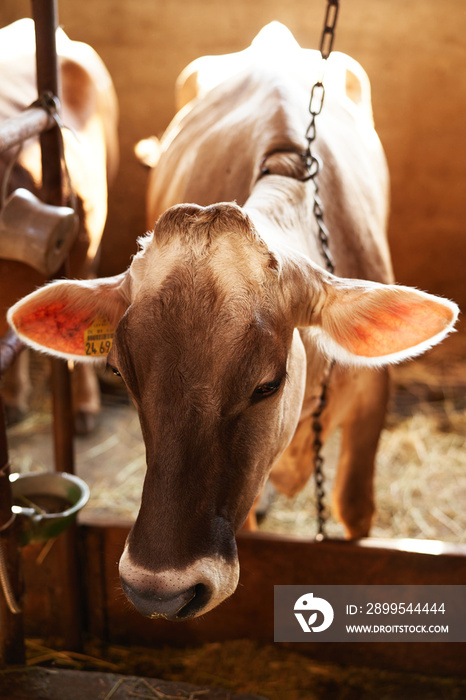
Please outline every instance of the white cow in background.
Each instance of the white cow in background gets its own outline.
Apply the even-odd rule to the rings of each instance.
[[[76,198],[76,207],[79,218],[79,227],[68,257],[67,276],[84,278],[95,275],[98,259],[98,252],[107,214],[107,183],[114,179],[118,165],[118,150],[117,131],[118,109],[116,95],[111,78],[101,59],[91,47],[83,43],[71,41],[60,28],[57,32],[57,45],[62,93],[61,104],[61,119],[68,128],[63,131],[66,164]],[[29,19],[24,19],[0,29],[0,121],[17,116],[37,99],[34,22]],[[17,260],[6,259],[2,254],[2,233],[0,230],[0,337],[7,330],[6,311],[16,300],[45,282],[46,275]],[[41,157],[38,137],[25,142],[8,180],[8,194],[19,188],[23,188],[40,197],[41,176]],[[76,366],[75,407],[78,428],[85,433],[92,426],[100,407],[98,385],[91,367]],[[3,388],[5,400],[11,412],[17,414],[26,411],[30,386],[23,353],[6,379]],[[15,155],[15,148],[0,154],[0,181],[4,182],[8,167]],[[20,248],[21,229],[15,231]]]

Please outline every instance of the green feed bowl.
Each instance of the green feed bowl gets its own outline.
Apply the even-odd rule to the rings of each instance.
[[[42,542],[61,534],[74,520],[78,512],[87,503],[90,493],[87,484],[77,476],[62,472],[47,472],[41,473],[19,474],[15,473],[10,475],[10,481],[13,503],[12,510],[21,520],[20,543],[24,545],[34,542]]]

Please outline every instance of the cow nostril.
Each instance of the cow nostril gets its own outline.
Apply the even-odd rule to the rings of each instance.
[[[185,620],[194,616],[204,608],[210,598],[209,588],[204,584],[197,584],[182,591],[178,591],[171,595],[161,595],[154,590],[149,589],[144,591],[138,590],[131,586],[121,577],[121,585],[126,595],[133,605],[141,614],[152,619],[159,618],[163,618],[174,621]]]
[[[201,583],[194,586],[194,594],[192,598],[177,612],[176,617],[177,620],[183,620],[194,616],[206,606],[210,598],[210,592],[208,586]]]

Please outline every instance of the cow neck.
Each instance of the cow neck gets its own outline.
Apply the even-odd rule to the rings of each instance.
[[[272,251],[279,251],[285,247],[293,247],[304,253],[309,255],[309,245],[317,244],[315,251],[322,265],[333,274],[334,270],[333,261],[328,250],[328,235],[323,222],[323,214],[315,181],[312,182],[313,192],[310,196],[308,183],[311,177],[298,177],[299,171],[274,173],[265,165],[268,159],[264,159],[262,171],[254,189],[244,207],[261,235]],[[317,542],[327,538],[326,528],[327,510],[325,502],[325,485],[324,466],[321,416],[327,404],[327,396],[335,364],[334,358],[328,358],[328,364],[322,378],[319,403],[312,415],[312,444],[315,488],[316,498]],[[319,232],[310,242],[308,222],[315,220]],[[284,246],[283,240],[285,234],[288,245]],[[316,255],[310,254],[311,259],[316,259]]]
[[[323,265],[316,242],[316,235],[310,235],[311,223],[313,219],[312,207],[313,203],[308,184],[290,176],[285,176],[271,173],[266,176],[262,176],[257,182],[250,196],[243,207],[252,220],[256,229],[271,251],[286,255],[287,251],[294,250],[305,255],[318,264]]]

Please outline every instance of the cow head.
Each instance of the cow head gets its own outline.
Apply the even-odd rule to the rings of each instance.
[[[243,210],[232,203],[211,206],[179,205],[164,212],[125,274],[112,278],[90,281],[64,281],[52,283],[18,302],[9,312],[9,319],[21,338],[33,346],[62,357],[84,360],[107,355],[108,364],[122,376],[138,409],[147,455],[147,468],[140,510],[120,561],[120,575],[124,591],[138,610],[147,616],[181,620],[209,610],[235,591],[239,572],[234,535],[244,521],[273,464],[291,440],[300,415],[306,376],[306,357],[297,328],[313,326],[325,352],[341,361],[366,365],[382,364],[415,354],[445,335],[456,319],[456,305],[412,289],[333,277],[296,251],[270,251]]]

